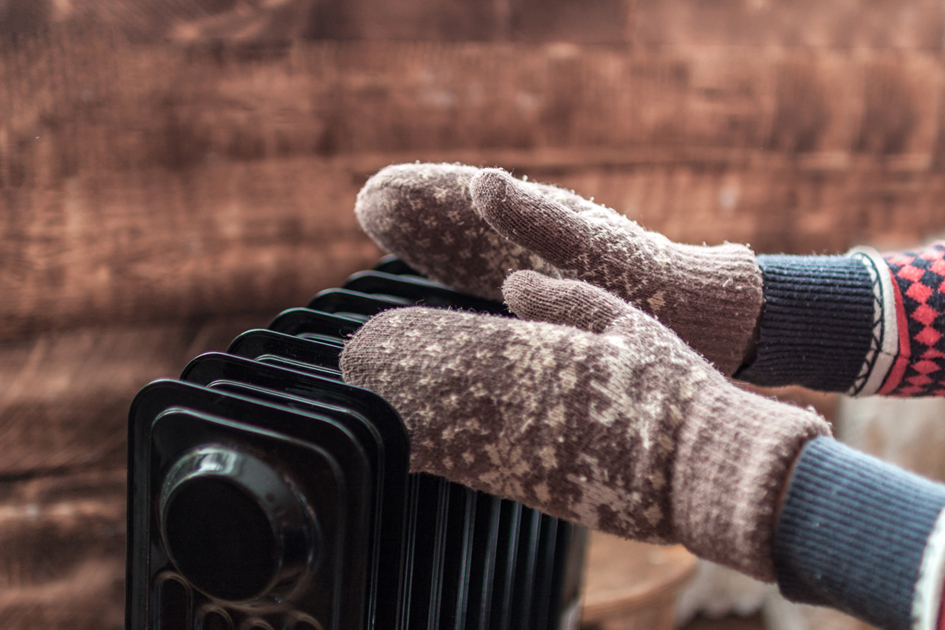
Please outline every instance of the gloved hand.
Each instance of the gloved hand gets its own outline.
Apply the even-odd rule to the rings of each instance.
[[[583,282],[551,279],[532,271],[513,273],[504,285],[505,300],[520,317],[544,321],[528,321],[426,308],[393,309],[374,317],[347,343],[340,362],[346,381],[378,391],[400,411],[411,437],[411,470],[432,473],[584,525],[629,538],[660,543],[682,542],[697,555],[764,580],[774,580],[772,549],[778,499],[787,482],[793,462],[808,439],[830,433],[827,423],[814,413],[739,390],[657,320],[609,293]]]
[[[370,178],[358,194],[355,206],[355,213],[363,229],[383,249],[394,254],[428,277],[467,293],[494,300],[502,300],[501,286],[510,270],[532,269],[557,278],[560,272],[535,254],[501,236],[474,210],[468,184],[481,169],[455,164],[416,164],[389,165]]]
[[[531,269],[555,278],[579,278],[604,288],[656,317],[726,374],[732,374],[747,360],[762,305],[762,275],[750,248],[733,244],[711,247],[677,244],[656,233],[646,231],[618,213],[557,187],[516,180],[503,171],[452,165],[408,164],[388,167],[370,179],[357,198],[356,213],[363,227],[380,245],[434,279],[464,291],[495,299],[499,297],[499,287],[509,271]]]

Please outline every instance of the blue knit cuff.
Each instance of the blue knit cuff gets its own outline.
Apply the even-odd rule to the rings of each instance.
[[[945,487],[860,453],[831,439],[822,437],[811,441],[802,452],[792,477],[775,535],[774,552],[777,580],[782,593],[790,600],[808,604],[831,606],[887,630],[911,628],[914,594],[927,542],[945,502]]]
[[[764,283],[764,310],[761,318],[755,360],[736,374],[736,378],[763,386],[801,385],[821,391],[847,391],[853,385],[870,349],[876,313],[872,279],[865,265],[859,259],[836,256],[758,256]]]

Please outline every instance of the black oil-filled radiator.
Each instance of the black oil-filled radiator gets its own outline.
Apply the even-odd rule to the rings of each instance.
[[[404,427],[395,410],[377,394],[342,383],[338,363],[342,341],[372,315],[389,308],[418,304],[510,315],[500,304],[464,295],[423,278],[396,259],[387,258],[373,270],[354,274],[341,289],[323,290],[306,307],[284,311],[265,329],[247,331],[234,340],[226,353],[207,353],[192,360],[178,380],[160,380],[143,387],[130,406],[129,426],[128,549],[126,595],[126,628],[136,630],[563,630],[578,626],[580,581],[587,536],[584,529],[521,505],[425,474],[408,474],[409,445]]]

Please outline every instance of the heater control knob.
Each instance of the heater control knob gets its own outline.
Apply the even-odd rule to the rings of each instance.
[[[199,590],[213,598],[229,602],[247,602],[283,598],[297,586],[317,560],[319,531],[316,517],[293,482],[270,464],[253,455],[223,445],[208,445],[187,452],[174,463],[163,482],[159,505],[163,542],[172,562],[183,577]]]

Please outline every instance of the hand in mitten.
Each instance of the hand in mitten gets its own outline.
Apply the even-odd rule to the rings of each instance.
[[[484,297],[497,298],[502,281],[510,270],[532,269],[555,278],[579,278],[602,287],[655,316],[728,375],[734,373],[747,359],[762,306],[762,278],[753,254],[747,247],[730,244],[714,247],[675,244],[657,233],[650,232],[614,211],[557,187],[517,180],[500,170],[450,165],[410,164],[388,167],[371,178],[359,195],[355,210],[363,227],[380,245],[438,281]]]
[[[602,290],[582,282],[550,279],[533,272],[518,272],[503,287],[508,304],[519,316],[546,321],[528,321],[424,308],[392,309],[373,318],[346,344],[341,363],[346,381],[373,389],[389,400],[400,412],[411,436],[411,467],[533,506],[553,515],[625,537],[660,543],[681,542],[696,554],[768,581],[774,579],[772,549],[778,498],[787,481],[792,463],[807,441],[830,430],[817,414],[739,390],[653,317]]]
[[[490,299],[502,300],[501,287],[510,270],[532,269],[555,277],[559,275],[555,268],[535,254],[501,236],[474,210],[468,184],[481,169],[455,164],[417,164],[389,165],[370,178],[358,194],[355,213],[363,229],[381,248],[396,255],[420,272],[435,280],[467,293]]]

